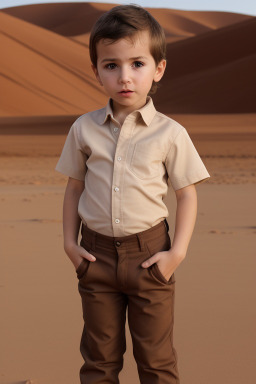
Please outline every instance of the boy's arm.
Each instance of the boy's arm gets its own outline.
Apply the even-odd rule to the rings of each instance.
[[[197,211],[197,197],[195,185],[193,184],[176,191],[177,207],[176,213],[175,232],[172,246],[169,251],[158,252],[146,261],[142,263],[142,266],[147,268],[154,263],[157,262],[160,270],[168,281],[172,274],[185,257],[187,252],[188,247],[193,231],[195,223]]]
[[[185,258],[189,244],[193,231],[195,224],[197,212],[197,197],[196,188],[194,184],[193,184],[181,189],[176,191],[177,207],[176,213],[175,232],[173,240],[172,249],[175,254],[181,259]]]
[[[63,211],[63,223],[64,245],[64,249],[66,253],[76,268],[77,268],[83,259],[84,257],[90,261],[95,261],[96,259],[93,255],[89,254],[86,250],[77,244],[78,235],[80,227],[81,220],[78,214],[78,205],[80,197],[84,189],[84,182],[80,180],[69,178],[66,189],[64,198]]]

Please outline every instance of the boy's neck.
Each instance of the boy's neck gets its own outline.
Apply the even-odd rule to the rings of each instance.
[[[114,116],[115,120],[119,122],[120,126],[122,126],[127,116],[133,112],[141,108],[146,105],[147,101],[145,99],[145,102],[138,108],[133,107],[135,106],[122,106],[118,105],[111,100],[111,105],[113,113],[113,118]]]
[[[133,110],[129,111],[123,111],[115,112],[113,109],[113,115],[115,119],[120,125],[121,126],[122,126],[126,118],[129,114],[133,112]]]

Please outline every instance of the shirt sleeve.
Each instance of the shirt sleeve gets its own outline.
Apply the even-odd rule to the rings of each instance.
[[[79,139],[78,132],[79,126],[74,123],[71,128],[66,139],[61,155],[55,169],[57,171],[75,179],[84,181],[85,175],[87,171],[86,160],[87,162],[88,157],[84,151],[82,150],[81,145]]]
[[[171,184],[174,190],[177,190],[192,184],[196,184],[204,181],[210,177],[210,176],[196,149],[185,128],[182,128],[171,145],[171,147],[167,155],[165,163],[168,175],[168,185]]]

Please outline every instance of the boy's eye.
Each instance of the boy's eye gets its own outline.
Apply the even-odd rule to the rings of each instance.
[[[116,64],[114,63],[110,63],[105,66],[108,70],[109,69],[112,70],[116,68]]]
[[[139,68],[143,66],[144,64],[140,61],[135,61],[133,64],[133,65],[135,68]]]

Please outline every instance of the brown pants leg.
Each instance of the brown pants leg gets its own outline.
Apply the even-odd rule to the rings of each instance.
[[[119,384],[118,376],[123,366],[123,355],[126,349],[125,332],[126,309],[128,313],[128,321],[133,343],[133,351],[137,366],[141,384],[179,384],[176,352],[173,345],[174,297],[175,278],[174,273],[168,281],[163,277],[156,263],[147,269],[141,268],[141,263],[157,252],[170,249],[170,239],[165,222],[161,223],[150,229],[137,234],[116,238],[102,235],[86,227],[82,227],[82,238],[81,245],[98,259],[94,262],[83,260],[77,270],[79,292],[82,300],[84,327],[80,345],[84,363],[80,371],[81,384]]]

